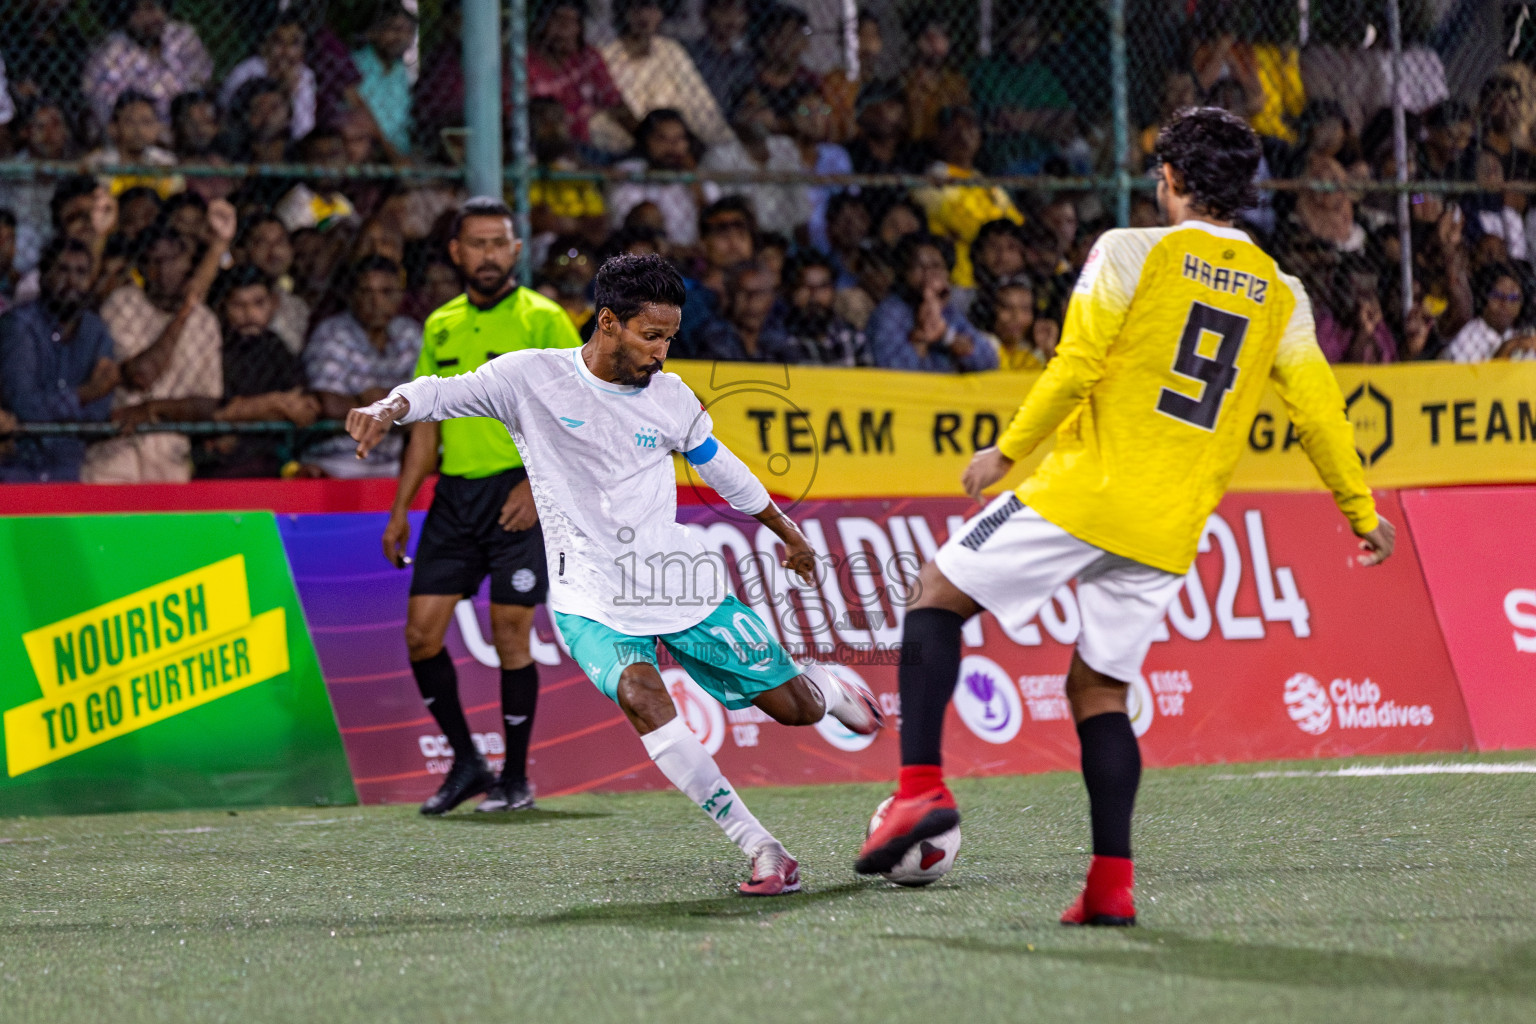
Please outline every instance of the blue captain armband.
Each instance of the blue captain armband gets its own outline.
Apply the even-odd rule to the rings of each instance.
[[[703,443],[684,453],[685,457],[690,464],[697,466],[709,462],[715,455],[720,446],[714,436],[708,436]]]

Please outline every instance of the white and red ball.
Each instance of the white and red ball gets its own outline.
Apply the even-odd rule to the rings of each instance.
[[[961,829],[957,825],[945,832],[916,844],[890,871],[882,873],[885,879],[901,886],[919,887],[931,884],[941,878],[953,868],[961,842]],[[866,835],[872,833],[880,824],[894,797],[888,797],[877,807],[871,820]]]

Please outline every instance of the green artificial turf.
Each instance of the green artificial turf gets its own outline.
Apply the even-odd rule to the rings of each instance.
[[[853,876],[850,866],[867,816],[885,790],[868,785],[749,791],[752,808],[802,861],[806,893],[767,901],[732,896],[746,864],[697,810],[673,792],[550,799],[532,813],[423,820],[409,807],[186,812],[0,821],[0,1020],[21,1022],[256,1021],[803,1021],[1370,1021],[1536,1021],[1536,775],[1431,775],[1379,778],[1252,778],[1258,770],[1330,771],[1338,762],[1149,771],[1141,793],[1137,831],[1140,927],[1128,930],[1063,929],[1054,920],[1074,895],[1086,863],[1086,805],[1075,775],[960,781],[965,837],[957,870],[929,890],[903,890]]]

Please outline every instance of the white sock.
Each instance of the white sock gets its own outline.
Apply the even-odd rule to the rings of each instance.
[[[846,698],[843,689],[824,665],[812,662],[798,664],[802,675],[821,698],[825,713],[833,713],[840,709]]]
[[[662,727],[641,737],[650,757],[673,785],[697,805],[748,855],[765,843],[775,841],[750,811],[729,781],[724,777],[713,758],[693,734],[682,717],[678,716]]]

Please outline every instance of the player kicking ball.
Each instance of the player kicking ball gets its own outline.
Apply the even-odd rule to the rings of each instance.
[[[751,859],[751,879],[739,887],[746,896],[772,896],[799,890],[798,863],[755,817],[677,712],[657,668],[656,643],[663,643],[699,685],[728,708],[754,706],[785,725],[813,725],[828,713],[857,734],[872,735],[885,721],[870,691],[845,683],[820,665],[796,665],[749,606],[730,595],[722,561],[709,555],[693,532],[677,521],[673,451],[683,454],[705,482],[735,509],[765,524],[786,546],[785,566],[813,584],[815,556],[805,538],[741,461],[712,437],[712,420],[686,384],[662,365],[679,326],[685,294],[682,277],[655,255],[614,257],[603,264],[594,281],[597,321],[592,338],[580,349],[527,349],[496,357],[469,375],[419,377],[373,405],[348,412],[347,428],[363,456],[396,424],[474,416],[495,418],[507,426],[522,456],[544,533],[549,570],[549,607],[571,654],[600,691],[621,707],[661,772],[707,814]]]
[[[946,542],[920,574],[920,594],[905,618],[899,681],[903,714],[900,779],[893,803],[862,847],[855,870],[871,874],[891,869],[914,844],[955,827],[960,815],[940,770],[942,724],[959,672],[962,623],[985,608],[1010,628],[1024,626],[1059,587],[1076,578],[1082,628],[1065,687],[1081,745],[1081,765],[1089,798],[1093,851],[1084,891],[1060,919],[1068,925],[1127,925],[1135,923],[1130,832],[1142,761],[1127,710],[1127,692],[1193,560],[1204,524],[1225,491],[1267,381],[1280,393],[1306,453],[1359,538],[1362,565],[1379,564],[1394,550],[1394,526],[1378,516],[1365,481],[1337,383],[1318,346],[1306,291],[1231,222],[1238,211],[1253,204],[1260,143],[1246,123],[1217,108],[1194,108],[1177,113],[1157,137],[1158,199],[1170,227],[1107,231],[1092,250],[1074,290],[1060,346],[995,447],[978,452],[963,475],[963,489],[976,501],[1054,430],[1056,447],[1017,491],[1001,494]]]

